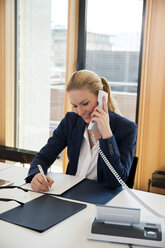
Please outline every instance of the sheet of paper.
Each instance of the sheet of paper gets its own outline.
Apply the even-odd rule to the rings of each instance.
[[[55,181],[54,182],[49,191],[43,193],[47,193],[60,195],[64,192],[71,188],[72,187],[77,184],[84,179],[84,177],[69,175],[61,173],[54,173],[50,172],[50,173],[46,174]],[[22,187],[33,191],[30,185],[30,183],[28,183],[22,186]]]
[[[4,179],[0,179],[0,187],[8,186],[12,184],[14,183],[11,181],[9,181]]]

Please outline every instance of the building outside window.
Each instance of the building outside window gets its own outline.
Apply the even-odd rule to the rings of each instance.
[[[16,0],[16,17],[17,15],[16,28],[17,32],[16,37],[16,115],[16,147],[31,150],[38,151],[46,144],[47,140],[57,126],[59,122],[64,116],[64,99],[65,77],[66,38],[67,24],[67,15],[68,1],[66,0]]]
[[[134,121],[136,120],[136,107],[137,97],[138,79],[140,55],[140,51],[142,27],[143,1],[139,0],[87,0],[87,18],[86,53],[86,69],[95,71],[98,75],[103,76],[107,79],[110,84],[112,92],[118,104],[119,109],[124,116]]]
[[[17,89],[16,94],[17,98],[16,111],[16,147],[38,151],[45,143],[64,115],[64,98],[65,76],[66,39],[67,19],[67,8],[68,4],[67,0],[61,0],[60,2],[57,0],[17,0],[17,55],[16,74],[17,72],[16,85]]]

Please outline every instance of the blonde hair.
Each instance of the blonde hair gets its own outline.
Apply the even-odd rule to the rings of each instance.
[[[67,93],[68,92],[75,89],[79,89],[86,88],[92,93],[96,95],[98,95],[98,91],[101,89],[108,93],[108,108],[113,112],[118,113],[116,114],[121,114],[117,106],[116,102],[111,93],[111,90],[109,84],[105,78],[104,77],[100,77],[95,73],[91,71],[87,70],[82,70],[74,72],[70,78],[66,88]]]

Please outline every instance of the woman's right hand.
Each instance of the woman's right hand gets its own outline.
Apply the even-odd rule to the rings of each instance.
[[[49,191],[50,188],[54,182],[55,181],[50,178],[51,177],[46,176],[48,182],[46,182],[41,173],[37,173],[33,178],[31,182],[31,188],[36,191]]]

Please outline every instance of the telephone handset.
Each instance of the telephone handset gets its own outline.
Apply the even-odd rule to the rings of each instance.
[[[149,211],[154,215],[160,218],[161,218],[165,219],[165,216],[162,215],[158,213],[149,206],[144,202],[137,196],[135,195],[122,179],[118,173],[116,171],[109,161],[106,157],[104,153],[101,149],[99,145],[99,142],[96,143],[96,141],[94,133],[92,131],[92,137],[91,137],[93,142],[97,147],[98,151],[102,158],[105,163],[109,169],[112,173],[123,188],[138,202],[145,208]]]
[[[108,100],[108,93],[102,90],[99,90],[98,95],[98,101],[99,107],[100,105],[103,109],[103,96],[107,97],[106,98],[106,103]],[[96,122],[90,122],[88,128],[88,129],[93,130],[98,130],[98,127]]]

